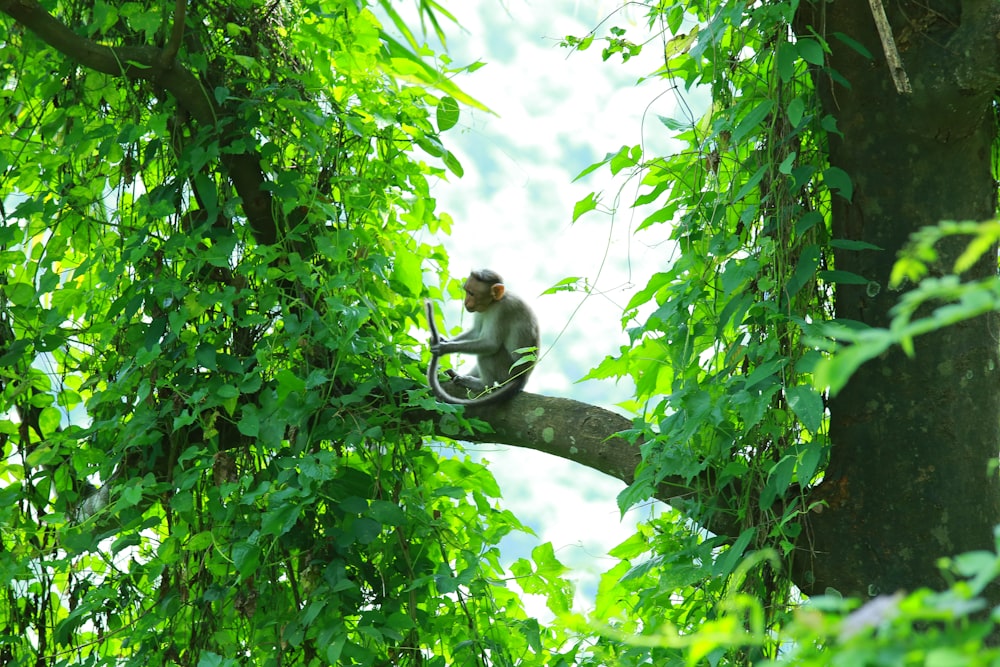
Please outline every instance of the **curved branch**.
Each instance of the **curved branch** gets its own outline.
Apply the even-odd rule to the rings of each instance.
[[[413,416],[421,421],[428,420],[432,423],[435,435],[471,442],[495,443],[536,450],[584,465],[629,484],[633,483],[635,471],[642,459],[639,447],[629,442],[622,434],[633,427],[629,419],[608,410],[570,399],[551,397],[522,392],[510,401],[492,405],[465,407],[464,417],[479,419],[488,423],[493,432],[460,432],[457,420],[451,415],[425,411]],[[741,531],[728,499],[734,489],[728,489],[721,494],[710,470],[690,482],[679,476],[668,477],[661,482],[654,496],[667,504],[693,501],[709,511],[697,519],[710,522],[703,526],[715,534],[736,537]]]
[[[0,10],[33,32],[44,42],[80,65],[105,74],[147,81],[170,94],[199,123],[219,130],[224,164],[236,190],[240,195],[245,213],[258,244],[269,245],[278,241],[270,193],[263,187],[266,180],[260,166],[260,157],[257,152],[244,147],[232,151],[237,139],[246,136],[236,119],[225,118],[215,101],[192,71],[173,65],[173,58],[165,65],[163,61],[166,53],[150,46],[104,46],[77,34],[50,14],[35,0],[0,0]],[[183,29],[183,16],[174,16],[180,22]]]
[[[172,65],[179,51],[184,32],[186,4],[186,0],[176,0],[174,12],[173,24],[170,37],[167,44],[160,55],[160,65],[168,70]]]

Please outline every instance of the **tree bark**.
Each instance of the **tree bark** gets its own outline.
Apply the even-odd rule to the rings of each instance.
[[[573,400],[522,392],[508,402],[465,408],[464,418],[481,420],[488,425],[489,431],[462,429],[456,417],[435,412],[424,411],[408,414],[412,421],[430,421],[434,434],[463,441],[496,443],[536,450],[584,465],[629,484],[634,481],[636,469],[642,459],[639,445],[632,442],[623,434],[634,427],[627,418],[599,407]],[[684,503],[691,501],[701,509],[698,518],[713,534],[735,538],[741,532],[735,508],[740,497],[740,490],[731,486],[719,490],[711,470],[689,481],[677,476],[666,478],[658,487],[654,495],[658,500],[683,508]]]
[[[992,530],[1000,519],[1000,490],[994,463],[1000,449],[1000,375],[997,317],[988,315],[917,339],[914,359],[895,349],[864,365],[831,403],[831,461],[817,497],[828,505],[811,519],[809,556],[798,561],[796,578],[809,594],[833,588],[846,595],[869,595],[943,584],[935,559],[970,550],[993,548]],[[884,250],[836,253],[835,267],[867,277],[869,285],[836,285],[836,316],[883,328],[900,294],[887,288],[892,264],[912,232],[943,220],[984,220],[995,216],[997,194],[992,161],[996,130],[992,103],[999,82],[997,33],[1000,28],[1000,6],[993,0],[886,3],[887,14],[912,93],[898,93],[867,0],[842,0],[817,4],[809,23],[824,26],[834,51],[828,64],[851,85],[841,85],[825,70],[815,73],[825,111],[836,117],[841,136],[830,134],[830,163],[850,174],[854,187],[853,200],[833,197],[833,231],[836,238],[863,240]],[[996,274],[996,253],[989,253],[966,277],[972,279]],[[964,241],[942,245],[940,271],[949,271]],[[874,57],[870,60],[835,37],[840,32],[860,42]]]

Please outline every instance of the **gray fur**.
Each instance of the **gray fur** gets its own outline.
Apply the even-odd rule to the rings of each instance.
[[[522,390],[535,362],[515,364],[524,354],[537,355],[540,342],[537,319],[528,305],[516,295],[505,291],[501,299],[492,302],[484,312],[475,312],[473,326],[449,341],[439,336],[433,320],[433,308],[430,300],[425,303],[431,335],[432,358],[428,370],[428,382],[437,397],[444,402],[465,405],[481,405],[509,399]],[[480,396],[472,399],[461,398],[450,395],[441,386],[437,377],[438,357],[454,353],[473,354],[477,356],[477,367],[468,375],[459,375],[449,371],[454,382]],[[492,272],[482,271],[471,274],[473,278],[490,286],[501,283],[499,276]],[[534,348],[526,352],[514,352],[525,348]],[[484,394],[495,385],[500,386]]]

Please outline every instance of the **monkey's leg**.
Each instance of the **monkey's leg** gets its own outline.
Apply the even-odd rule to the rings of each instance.
[[[461,375],[450,369],[449,369],[445,372],[449,375],[450,380],[456,384],[473,392],[481,393],[486,390],[486,385],[477,374],[475,370],[470,375]]]

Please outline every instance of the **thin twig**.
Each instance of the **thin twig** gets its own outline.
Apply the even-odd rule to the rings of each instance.
[[[891,27],[889,23],[881,0],[869,0],[870,7],[878,30],[883,48],[897,92],[901,94],[912,94],[912,88],[898,52]]]

